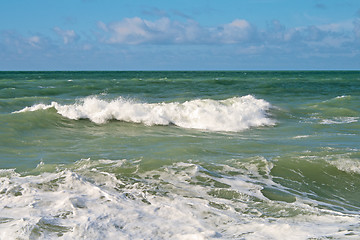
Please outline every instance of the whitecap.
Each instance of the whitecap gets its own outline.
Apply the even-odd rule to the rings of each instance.
[[[262,99],[257,99],[251,95],[240,97],[235,97],[223,100],[199,99],[188,101],[181,103],[177,102],[163,103],[143,103],[120,97],[113,100],[104,100],[93,96],[87,97],[73,104],[63,105],[53,101],[50,105],[40,104],[25,108],[14,113],[43,110],[41,109],[55,108],[60,115],[73,120],[86,119],[98,124],[103,124],[111,120],[116,120],[135,123],[141,123],[148,126],[157,125],[175,125],[179,127],[213,131],[241,131],[252,127],[271,126],[275,124],[275,121],[267,116],[267,111],[272,107],[270,103]]]
[[[14,113],[30,112],[28,111],[33,112],[31,111],[45,110],[51,108],[55,106],[55,103],[53,103],[49,105],[43,104],[37,104],[30,107],[25,107],[24,109],[17,111],[12,112]]]
[[[358,122],[359,117],[335,117],[337,118],[329,119],[324,119],[319,123],[324,125],[337,124],[346,124],[351,123]]]
[[[299,135],[294,137],[293,138],[293,139],[297,139],[306,138],[310,137],[310,135]]]
[[[349,173],[353,173],[360,174],[360,161],[351,159],[349,157],[343,156],[339,156],[339,159],[335,160],[328,161],[328,163],[336,167],[338,170]]]

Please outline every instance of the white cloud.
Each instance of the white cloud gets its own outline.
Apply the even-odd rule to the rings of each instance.
[[[217,47],[235,45],[231,54],[241,56],[254,55],[271,55],[288,56],[292,54],[296,56],[303,54],[308,56],[316,53],[319,56],[336,56],[348,53],[354,54],[354,50],[360,39],[360,21],[356,20],[352,22],[347,21],[323,25],[303,26],[288,28],[278,20],[274,20],[269,23],[265,29],[259,29],[245,19],[235,19],[231,22],[216,26],[205,27],[193,20],[173,21],[167,17],[152,21],[136,17],[132,18],[126,18],[121,21],[108,24],[101,22],[97,24],[101,32],[100,42],[108,44],[137,45],[143,44],[160,45],[199,45],[206,46],[210,50]]]
[[[236,19],[230,23],[223,25],[218,32],[219,40],[220,42],[228,44],[232,44],[242,42],[251,39],[256,30],[248,21],[241,19]]]
[[[41,41],[40,37],[38,36],[31,36],[33,37],[29,37],[28,40],[28,44],[29,44],[34,47],[39,47],[39,45]]]
[[[241,19],[236,19],[230,23],[219,26],[215,28],[207,28],[203,27],[197,22],[193,20],[188,20],[184,22],[176,21],[172,21],[166,17],[153,21],[146,20],[138,17],[126,18],[121,21],[108,24],[101,22],[98,23],[98,27],[109,35],[102,40],[107,43],[128,44],[139,44],[143,43],[166,44],[172,43],[187,44],[211,44],[215,43],[226,44],[232,44],[251,40],[255,35],[256,31],[255,27],[245,20]]]
[[[0,31],[0,44],[3,45],[6,50],[11,52],[12,51],[21,54],[25,52],[32,51],[37,51],[43,49],[45,49],[49,47],[49,40],[47,37],[40,35],[25,36],[15,31]]]
[[[121,21],[107,24],[100,22],[98,24],[99,28],[109,35],[102,40],[107,43],[118,44],[128,44],[132,45],[144,43],[155,43],[159,44],[178,43],[182,44],[185,43],[193,43],[200,42],[202,38],[206,35],[203,28],[201,28],[197,22],[190,20],[184,22],[172,21],[166,17],[153,21],[146,20],[138,17],[126,18]]]
[[[316,51],[328,51],[329,55],[333,48],[333,50],[344,48],[347,45],[354,43],[355,39],[352,32],[356,32],[354,27],[350,21],[346,21],[319,25],[301,26],[299,27],[287,28],[277,20],[273,20],[268,26],[266,30],[261,31],[261,43],[268,43],[267,47],[281,47],[277,49],[283,49],[287,48],[287,52],[291,51],[295,52],[296,51],[311,51],[316,49]]]
[[[352,26],[351,22],[348,21],[346,22],[333,23],[322,25],[316,26],[323,31],[332,32],[336,33],[337,32],[342,32],[351,30]]]
[[[112,24],[111,25],[107,27],[113,34],[111,38],[109,40],[110,43],[123,43],[136,44],[149,40],[150,36],[150,34],[144,29],[146,29],[146,25],[144,21],[142,19],[138,18],[127,18],[123,20],[123,21]]]
[[[64,45],[65,44],[68,44],[73,42],[79,38],[79,37],[75,32],[74,30],[64,30],[58,27],[55,27],[54,30],[63,40]]]
[[[224,67],[229,59],[268,59],[295,59],[303,56],[309,57],[335,58],[342,56],[360,57],[359,47],[360,43],[360,17],[347,21],[337,22],[321,25],[290,27],[277,20],[270,21],[265,28],[259,28],[247,20],[238,18],[223,24],[211,26],[203,26],[195,20],[183,18],[172,19],[168,17],[161,17],[154,20],[150,20],[138,17],[134,17],[111,23],[97,22],[98,29],[91,34],[82,32],[81,39],[76,31],[54,27],[53,29],[57,36],[53,38],[39,34],[24,35],[13,31],[0,31],[0,59],[16,58],[23,59],[33,55],[52,58],[61,57],[66,55],[77,56],[82,59],[86,56],[108,56],[116,59],[121,58],[122,65],[136,58],[138,62],[142,55],[152,60],[157,54],[164,64],[179,62],[185,63],[193,58],[201,59],[200,62],[205,62],[209,59],[214,59],[214,69],[219,62],[224,62]],[[129,53],[120,52],[131,49]]]
[[[131,44],[137,44],[154,41],[156,39],[162,38],[166,33],[166,28],[168,28],[169,21],[167,18],[163,18],[154,22],[144,20],[138,17],[132,18],[125,18],[124,20],[107,25],[103,23],[99,23],[99,26],[104,30],[110,33],[110,38],[106,40],[108,43]]]

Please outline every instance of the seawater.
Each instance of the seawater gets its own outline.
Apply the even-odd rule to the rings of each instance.
[[[324,71],[172,72],[135,72],[0,72],[0,239],[360,239],[360,71]]]

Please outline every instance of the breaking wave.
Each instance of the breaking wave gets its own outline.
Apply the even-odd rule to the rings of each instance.
[[[103,100],[96,96],[92,96],[84,98],[73,104],[65,105],[55,102],[48,105],[44,104],[37,104],[13,113],[16,113],[43,110],[51,108],[55,108],[58,114],[73,120],[86,119],[98,124],[103,124],[111,120],[116,120],[135,123],[141,123],[149,126],[156,125],[175,125],[180,127],[213,131],[241,131],[252,127],[269,126],[274,125],[275,121],[267,116],[267,112],[271,107],[270,103],[262,99],[257,99],[251,95],[240,97],[235,97],[223,100],[199,99],[188,101],[182,103],[176,102],[164,103],[143,103],[120,97],[113,100]]]

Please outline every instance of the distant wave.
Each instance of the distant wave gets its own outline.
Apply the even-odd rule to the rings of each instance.
[[[156,125],[175,125],[180,127],[213,131],[241,131],[252,127],[267,126],[275,125],[275,121],[267,116],[266,112],[271,108],[271,104],[262,99],[257,99],[251,95],[240,97],[235,97],[223,100],[200,99],[188,101],[181,103],[177,102],[163,103],[143,103],[120,97],[113,100],[104,100],[94,96],[84,98],[73,104],[63,105],[54,101],[50,105],[42,104],[37,104],[13,113],[16,113],[43,110],[51,108],[55,108],[59,114],[67,118],[75,120],[82,119],[88,119],[93,122],[99,124],[103,124],[110,120],[116,120],[135,123],[141,123],[149,126]]]
[[[346,124],[351,123],[358,122],[359,118],[360,117],[337,117],[333,119],[324,119],[319,123],[324,125],[335,124]]]

